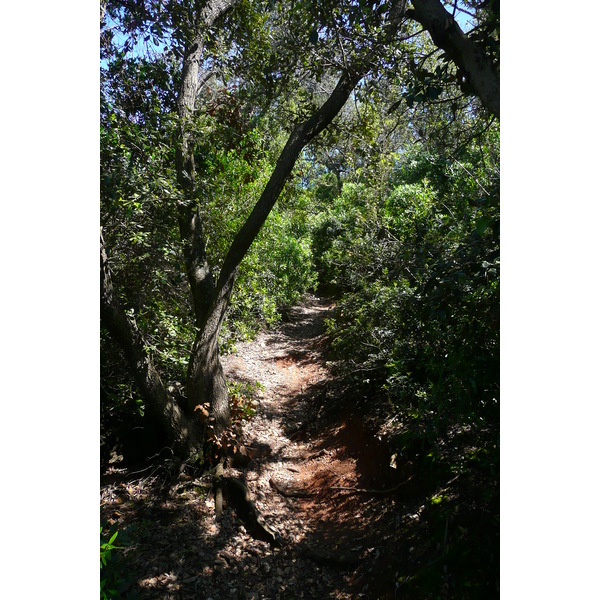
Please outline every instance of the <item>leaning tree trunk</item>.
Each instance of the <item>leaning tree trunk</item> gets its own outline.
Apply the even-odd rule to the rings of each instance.
[[[344,73],[327,101],[311,118],[295,127],[258,202],[234,239],[222,266],[218,282],[214,286],[211,271],[207,263],[199,215],[197,211],[181,209],[180,229],[185,242],[186,269],[192,293],[196,315],[197,334],[189,363],[186,386],[188,413],[200,407],[209,406],[216,432],[223,430],[229,423],[229,399],[220,359],[218,343],[219,333],[225,317],[240,264],[276,202],[303,148],[330,123],[342,108],[356,84],[364,74],[366,68]]]
[[[470,84],[484,106],[499,120],[500,116],[500,81],[499,72],[482,48],[478,46],[466,35],[462,31],[452,16],[444,7],[439,0],[412,0],[414,10],[408,13],[428,31],[434,43],[446,53],[459,69],[467,75]]]
[[[199,432],[196,426],[187,418],[182,409],[168,393],[154,365],[153,358],[135,321],[127,316],[120,303],[114,288],[103,236],[101,231],[101,318],[104,325],[123,351],[129,367],[133,374],[137,385],[144,398],[149,412],[163,428],[173,448],[178,454],[191,455],[198,449]]]

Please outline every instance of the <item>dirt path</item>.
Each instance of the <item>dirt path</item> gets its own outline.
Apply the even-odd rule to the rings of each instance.
[[[258,380],[264,386],[256,416],[244,426],[244,442],[268,455],[253,460],[245,469],[230,469],[228,474],[244,479],[259,510],[267,522],[276,529],[285,542],[278,561],[292,576],[273,597],[305,598],[354,598],[347,590],[352,576],[368,547],[368,542],[360,538],[361,525],[365,525],[364,501],[339,488],[357,488],[360,479],[357,469],[357,461],[347,446],[349,426],[347,420],[332,427],[327,425],[324,416],[330,375],[323,356],[325,320],[334,305],[324,300],[313,300],[291,310],[285,323],[275,331],[265,332],[252,342],[239,345],[236,354],[224,362],[229,378],[251,382]],[[254,598],[271,597],[274,590],[254,589]],[[354,437],[352,447],[362,441]]]
[[[372,474],[382,475],[389,460],[364,432],[356,419],[346,413],[333,420],[328,405],[330,376],[323,355],[325,340],[324,319],[331,313],[332,303],[314,298],[292,309],[283,324],[274,331],[262,332],[254,341],[238,344],[237,352],[223,360],[228,379],[249,383],[261,382],[256,416],[244,424],[241,444],[250,449],[247,456],[234,460],[224,474],[243,480],[263,519],[281,535],[281,548],[255,538],[249,533],[230,502],[218,523],[214,519],[214,506],[209,477],[195,477],[175,462],[138,475],[113,469],[103,485],[102,519],[120,528],[128,544],[122,555],[122,587],[125,592],[136,591],[142,598],[266,599],[385,598],[374,591],[387,566],[385,549],[391,545],[400,519],[394,499],[384,495],[357,493],[351,488],[384,487],[386,480],[372,481]],[[180,472],[174,485],[173,470]]]

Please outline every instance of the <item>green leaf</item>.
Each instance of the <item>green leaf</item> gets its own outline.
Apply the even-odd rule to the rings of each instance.
[[[310,32],[309,36],[309,40],[313,45],[317,45],[318,41],[318,33],[316,29],[314,29]]]
[[[438,98],[441,93],[441,89],[433,86],[431,86],[427,88],[427,94],[428,98],[432,100],[436,100]]]
[[[476,231],[480,236],[489,225],[490,221],[488,217],[484,216],[483,216],[478,219],[477,219],[475,227]]]

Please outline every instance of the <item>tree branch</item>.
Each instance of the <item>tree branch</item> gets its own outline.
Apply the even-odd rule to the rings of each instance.
[[[230,294],[238,267],[261,228],[278,198],[289,176],[302,149],[324,129],[331,122],[341,109],[347,100],[355,86],[365,73],[362,69],[353,73],[344,72],[333,91],[325,103],[310,118],[296,126],[290,135],[286,144],[280,155],[274,170],[262,194],[248,218],[237,234],[225,259],[217,285],[217,289],[220,296],[226,296]]]
[[[497,70],[487,55],[468,36],[464,34],[451,14],[447,12],[439,0],[411,0],[414,10],[407,12],[408,16],[420,23],[429,33],[433,41],[439,48],[443,49],[456,66],[468,76],[469,83],[483,104],[496,118],[500,120],[500,78]]]
[[[206,319],[213,299],[214,283],[210,266],[207,261],[205,240],[201,220],[191,200],[195,185],[195,169],[192,134],[190,126],[196,99],[200,87],[206,80],[199,77],[200,67],[207,30],[214,25],[215,21],[225,15],[240,0],[213,0],[208,2],[200,12],[198,30],[195,36],[188,44],[184,56],[182,70],[182,80],[177,99],[177,105],[179,120],[179,142],[176,148],[176,168],[177,180],[185,199],[178,207],[178,217],[180,233],[184,246],[184,256],[188,280],[193,298],[197,326],[201,327]]]
[[[278,198],[289,176],[302,149],[329,125],[344,105],[357,84],[368,71],[368,56],[345,69],[336,86],[324,104],[308,119],[294,128],[278,160],[274,170],[262,194],[248,218],[236,235],[223,264],[217,286],[217,295],[216,302],[225,301],[224,310],[233,287],[237,270],[247,251],[256,237]],[[397,0],[391,3],[385,34],[380,44],[390,44],[398,30],[406,12],[406,0]]]

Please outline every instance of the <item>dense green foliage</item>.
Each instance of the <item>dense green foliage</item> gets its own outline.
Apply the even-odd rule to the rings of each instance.
[[[485,142],[480,139],[455,158],[426,151],[420,143],[402,154],[385,189],[375,190],[358,185],[345,186],[314,232],[324,280],[335,283],[343,293],[338,306],[338,317],[329,325],[337,352],[361,380],[377,380],[395,406],[410,406],[414,419],[424,419],[435,437],[452,422],[469,422],[497,413],[499,361],[499,189],[497,159],[497,134],[489,133]]]
[[[318,218],[314,231],[314,249],[322,280],[339,296],[335,317],[328,323],[339,371],[353,382],[354,393],[365,415],[389,423],[391,450],[415,462],[419,475],[428,474],[425,485],[432,495],[426,509],[427,533],[445,558],[418,572],[409,586],[421,597],[437,597],[437,582],[453,580],[454,593],[470,597],[495,597],[497,585],[499,487],[499,232],[498,133],[493,129],[454,156],[428,151],[423,144],[415,144],[400,155],[389,181],[378,187],[349,183]],[[440,481],[454,481],[461,476],[460,493],[450,496],[433,492]],[[452,523],[453,541],[448,545],[448,523]]]
[[[193,338],[193,314],[183,266],[182,247],[173,205],[180,197],[175,178],[173,149],[174,119],[171,103],[162,101],[155,91],[158,83],[170,89],[170,81],[165,74],[166,64],[118,59],[106,71],[106,86],[102,88],[101,141],[101,161],[102,221],[110,250],[113,275],[129,313],[145,331],[156,357],[170,380],[182,381]],[[239,96],[222,85],[213,95],[195,125],[203,142],[196,148],[196,162],[202,181],[197,193],[203,205],[211,263],[217,265],[222,260],[233,237],[245,219],[265,184],[273,165],[273,141],[259,125],[251,126],[241,113]],[[223,347],[228,348],[238,339],[249,337],[262,325],[275,323],[279,317],[278,309],[296,301],[303,292],[314,287],[315,277],[310,268],[310,246],[301,214],[308,199],[293,191],[283,198],[263,229],[242,266],[226,326],[222,333]],[[132,95],[149,100],[147,107],[141,101],[132,101]]]

